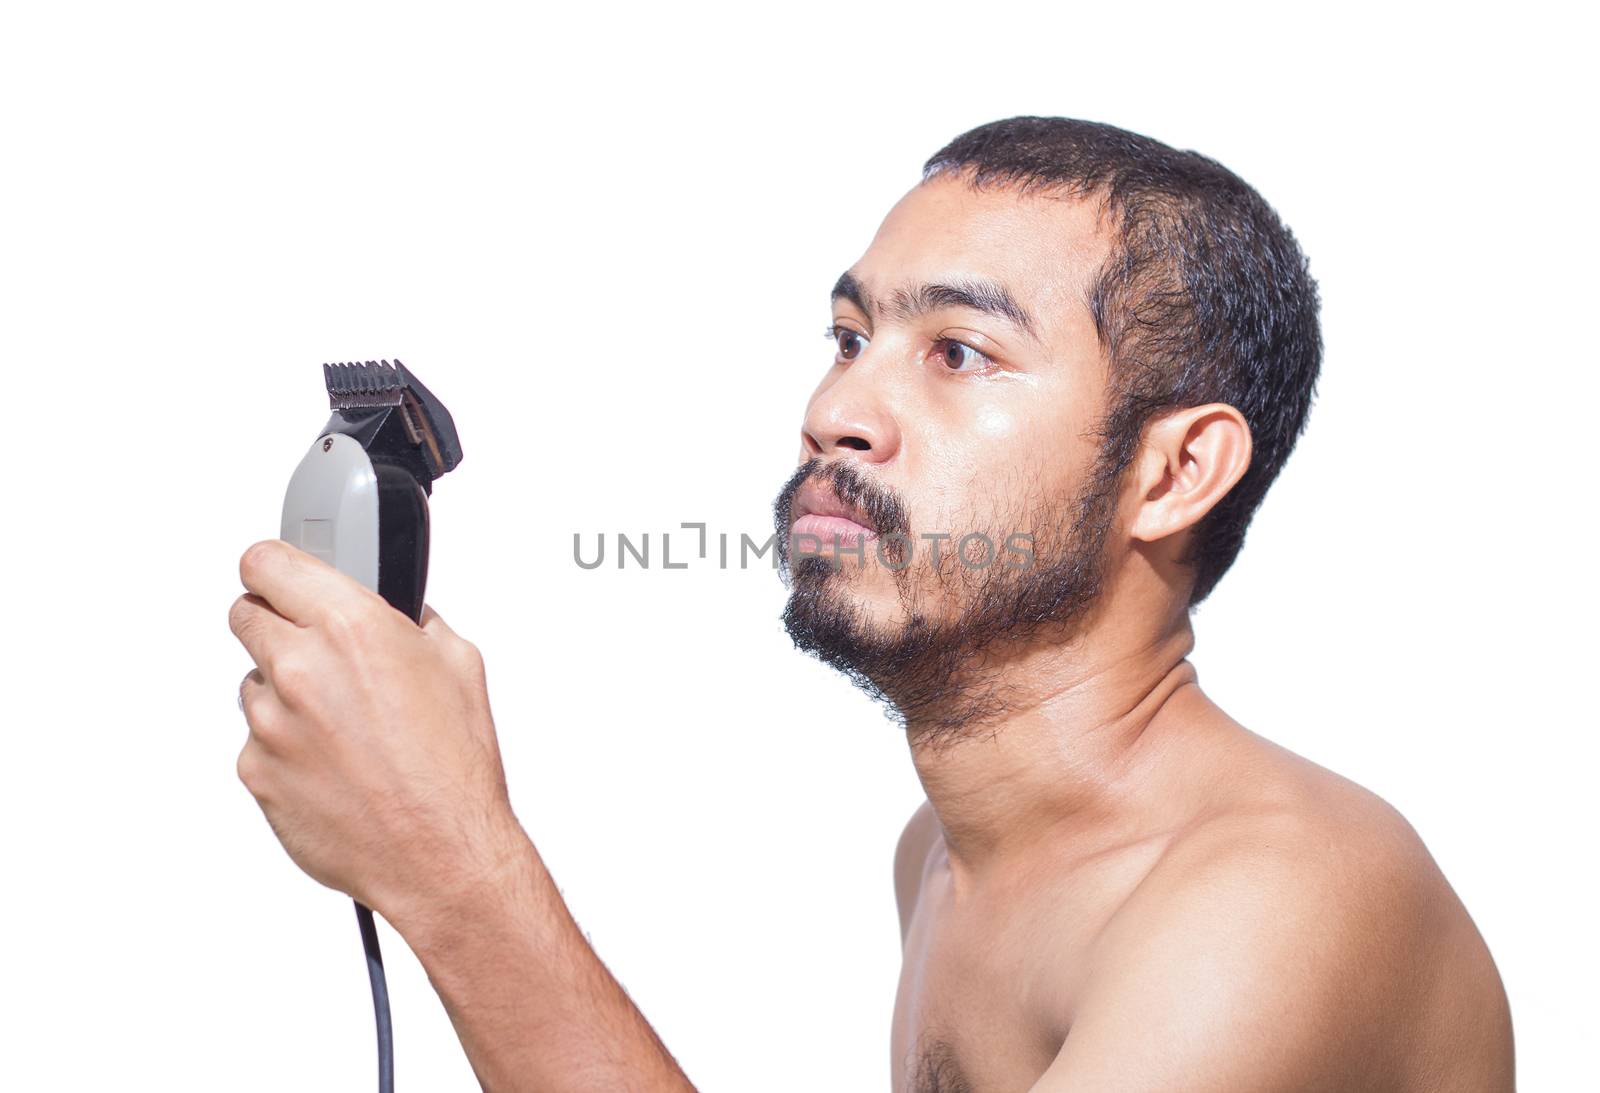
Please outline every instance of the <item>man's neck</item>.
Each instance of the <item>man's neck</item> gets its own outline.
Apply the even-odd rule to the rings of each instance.
[[[1186,616],[1156,633],[1136,634],[1096,628],[1065,644],[1034,648],[1008,660],[988,686],[996,685],[1006,698],[1003,718],[952,737],[918,733],[915,721],[907,726],[913,761],[942,827],[953,870],[970,875],[1028,852],[1043,839],[1070,840],[1089,850],[1114,840],[1151,805],[1152,771],[1170,756],[1174,698],[1196,690],[1196,673],[1186,658],[1194,642]]]

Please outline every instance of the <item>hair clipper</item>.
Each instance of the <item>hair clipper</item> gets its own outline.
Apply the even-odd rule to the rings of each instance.
[[[324,364],[325,381],[333,414],[291,478],[282,509],[280,538],[329,563],[371,589],[415,622],[420,622],[426,584],[430,530],[428,504],[433,480],[455,468],[463,456],[450,412],[398,361]],[[392,1029],[381,953],[371,911],[357,902],[356,909],[367,960],[377,1022],[380,1093],[393,1090]]]

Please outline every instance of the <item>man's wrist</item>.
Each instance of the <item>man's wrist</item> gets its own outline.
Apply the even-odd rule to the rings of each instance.
[[[621,1088],[693,1090],[662,1042],[586,942],[534,845],[508,810],[491,837],[473,844],[472,861],[451,880],[396,902],[392,923],[414,951],[457,1030],[483,1089],[495,1091],[534,1089],[556,1091]]]
[[[533,928],[542,917],[545,892],[553,887],[535,847],[508,807],[496,814],[473,844],[470,852],[432,872],[432,883],[396,893],[383,900],[383,906],[375,907],[425,963],[431,953],[452,947],[463,930],[480,930],[484,924],[513,917],[524,920],[521,929]]]

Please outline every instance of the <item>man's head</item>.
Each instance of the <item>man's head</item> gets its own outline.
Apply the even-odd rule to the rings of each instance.
[[[922,181],[893,208],[866,252],[833,290],[835,361],[808,405],[799,470],[778,498],[777,515],[793,589],[785,621],[798,644],[848,672],[917,721],[953,725],[983,717],[1000,699],[984,682],[1010,650],[1068,638],[1086,626],[1118,587],[1139,587],[1141,611],[1160,599],[1180,614],[1206,596],[1237,555],[1250,519],[1304,426],[1320,361],[1316,289],[1292,235],[1255,191],[1215,162],[1109,126],[1058,118],[1015,118],[965,133],[929,160]],[[877,534],[850,551],[854,522]]]

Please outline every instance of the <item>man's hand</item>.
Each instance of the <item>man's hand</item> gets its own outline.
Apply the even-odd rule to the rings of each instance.
[[[250,730],[237,770],[292,859],[310,876],[369,905],[390,919],[435,909],[412,906],[421,898],[439,906],[492,874],[521,837],[511,816],[479,652],[428,609],[420,628],[377,595],[318,559],[278,539],[249,547],[240,561],[241,578],[248,591],[229,610],[230,627],[257,664],[242,684],[241,699]]]
[[[454,1025],[480,1082],[488,1091],[693,1090],[665,1047],[589,946],[509,805],[479,653],[428,610],[420,628],[370,590],[281,540],[252,545],[240,561],[247,592],[230,609],[230,627],[258,665],[242,684],[241,701],[251,731],[237,769],[292,859],[312,877],[365,903],[395,926],[420,958]]]

